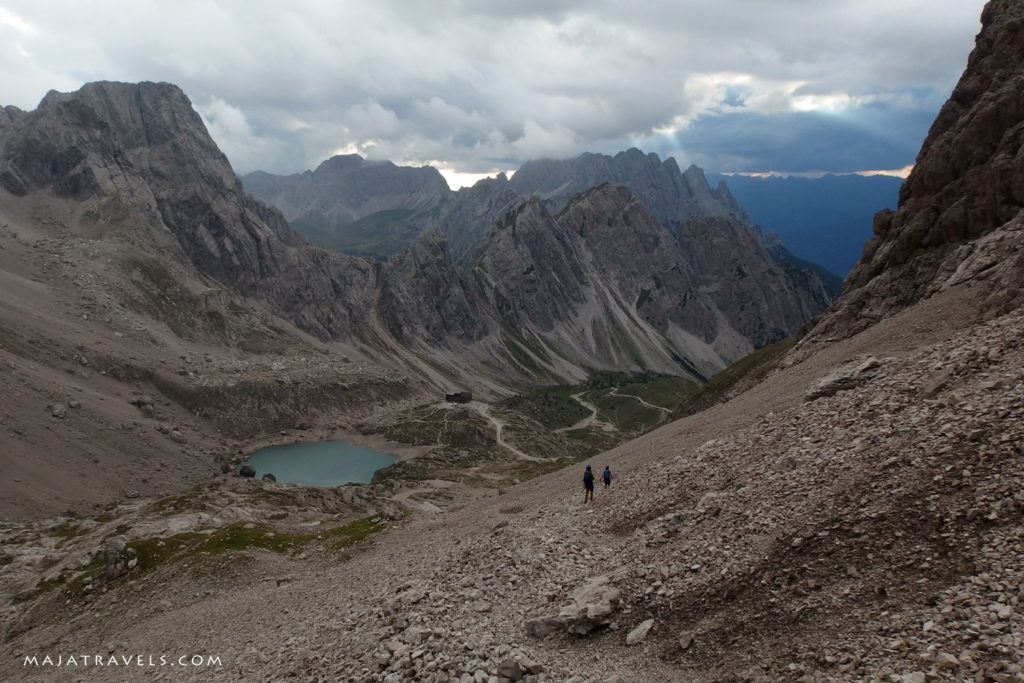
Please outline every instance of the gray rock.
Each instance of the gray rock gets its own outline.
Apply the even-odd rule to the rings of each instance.
[[[882,364],[876,357],[869,357],[863,360],[850,362],[831,372],[814,383],[809,389],[805,397],[805,401],[812,401],[823,397],[834,396],[837,392],[853,389],[863,384],[875,376]]]
[[[121,537],[115,537],[108,540],[104,548],[105,570],[104,574],[109,581],[119,577],[127,571],[126,563],[127,559],[124,555],[126,544],[125,540]]]
[[[67,408],[64,404],[56,403],[48,406],[48,408],[52,417],[60,419],[64,419],[67,414]]]
[[[508,657],[501,661],[497,669],[497,675],[514,681],[518,681],[522,679],[524,674],[523,670],[519,662],[515,658]]]
[[[529,658],[522,658],[519,662],[525,674],[536,676],[545,673],[546,669],[544,665]]]
[[[626,638],[626,645],[630,646],[638,644],[644,641],[655,624],[653,619],[647,619],[630,631]]]
[[[255,477],[256,473],[256,469],[252,466],[248,464],[241,467],[238,471],[240,476],[245,477]]]
[[[560,632],[564,632],[566,628],[566,620],[558,616],[544,616],[528,619],[526,623],[526,630],[529,635],[538,638],[547,638]]]
[[[565,625],[565,629],[570,633],[581,635],[588,633],[597,628],[608,625],[611,621],[610,616],[621,599],[621,591],[609,583],[609,576],[599,576],[591,579],[570,594],[570,602],[562,607],[557,618]]]
[[[260,478],[263,480],[272,482],[276,482],[277,480],[275,475],[271,473],[266,473]]]

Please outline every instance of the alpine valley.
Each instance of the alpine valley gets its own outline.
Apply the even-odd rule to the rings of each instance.
[[[183,92],[172,84],[94,82],[70,93],[49,92],[35,110],[0,109],[0,480],[0,678],[7,680],[115,680],[193,676],[210,680],[498,681],[838,681],[1019,680],[1024,673],[1024,307],[1024,10],[1016,0],[990,0],[967,69],[932,127],[894,209],[882,209],[838,299],[821,278],[828,273],[793,256],[776,234],[763,232],[723,182],[711,188],[701,169],[637,150],[526,162],[517,172],[452,192],[437,171],[339,155],[300,175],[236,175]],[[368,485],[313,487],[238,476],[235,466],[260,445],[344,438],[400,456]],[[615,475],[585,506],[578,481],[585,462]],[[189,670],[116,664],[136,657],[204,658]],[[471,391],[464,404],[441,398]]]

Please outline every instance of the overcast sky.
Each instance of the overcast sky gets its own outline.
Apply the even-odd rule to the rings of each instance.
[[[237,171],[299,172],[343,151],[404,164],[438,166],[458,185],[461,176],[514,169],[529,158],[574,156],[585,151],[612,153],[634,146],[717,172],[848,172],[900,169],[912,164],[927,130],[963,70],[979,26],[983,0],[527,0],[292,0],[288,2],[253,0],[0,0],[0,102],[32,110],[48,90],[72,91],[93,80],[169,81],[184,89]]]

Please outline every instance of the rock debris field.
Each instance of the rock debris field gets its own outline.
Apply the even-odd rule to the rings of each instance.
[[[0,653],[4,680],[124,680],[127,676],[179,681],[183,672],[173,667],[24,667],[25,655],[203,654],[219,656],[220,666],[191,668],[188,675],[202,680],[515,681],[795,680],[828,681],[1024,680],[1024,459],[1024,311],[974,323],[967,319],[972,293],[964,288],[936,297],[845,341],[826,343],[798,362],[799,353],[764,383],[727,403],[673,423],[591,461],[598,470],[609,464],[615,477],[610,491],[598,486],[595,502],[583,505],[580,465],[469,501],[456,498],[443,512],[418,514],[367,540],[348,561],[315,549],[294,557],[254,550],[223,556],[216,565],[187,563],[128,580],[90,601],[71,602],[49,620],[6,641]],[[954,317],[962,332],[945,332]]]

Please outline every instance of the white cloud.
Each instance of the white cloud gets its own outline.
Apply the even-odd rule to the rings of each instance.
[[[27,22],[21,17],[13,12],[4,7],[0,6],[0,27],[10,27],[23,34],[33,34],[37,31]]]
[[[586,150],[610,151],[736,112],[860,111],[864,102],[882,100],[892,109],[937,108],[962,71],[984,0],[829,0],[637,0],[630,4],[596,0],[435,0],[431,2],[386,0],[296,0],[286,3],[252,0],[152,0],[77,2],[70,0],[7,0],[0,10],[0,89],[8,103],[31,109],[49,89],[71,90],[89,80],[166,80],[182,86],[206,119],[212,133],[239,171],[295,172],[314,166],[337,149],[356,149],[376,157],[420,163],[437,159],[458,172],[477,173],[515,167],[527,157],[572,155]]]

